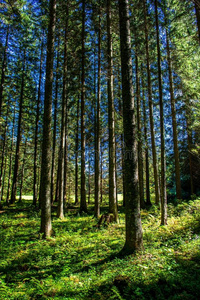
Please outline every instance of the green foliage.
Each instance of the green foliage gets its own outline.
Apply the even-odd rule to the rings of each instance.
[[[200,260],[200,200],[179,203],[176,207],[170,203],[168,211],[169,217],[167,226],[160,226],[159,211],[157,206],[141,212],[143,225],[145,250],[133,256],[120,257],[118,254],[124,243],[124,217],[123,208],[120,206],[120,225],[112,224],[106,228],[96,229],[97,222],[93,217],[90,206],[91,215],[78,216],[76,209],[66,212],[66,218],[62,221],[53,218],[55,233],[53,237],[46,240],[40,239],[39,230],[40,225],[38,212],[29,204],[31,200],[27,200],[20,204],[6,208],[0,215],[0,229],[2,238],[0,275],[1,279],[0,286],[0,299],[102,299],[197,299],[200,294],[199,278],[200,274],[199,264]]]

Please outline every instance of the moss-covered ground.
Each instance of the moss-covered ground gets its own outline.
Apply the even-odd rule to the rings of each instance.
[[[92,206],[89,207],[89,214],[80,216],[77,209],[68,210],[65,214],[65,220],[58,220],[53,210],[53,222],[54,236],[45,241],[39,235],[40,221],[40,212],[35,210],[28,200],[24,200],[21,204],[17,203],[9,207],[5,207],[0,213],[0,236],[1,240],[0,257],[0,299],[6,300],[19,299],[96,299],[100,300],[115,299],[143,299],[162,300],[166,299],[195,300],[200,299],[200,200],[182,202],[176,206],[168,205],[168,226],[160,226],[160,210],[155,206],[141,211],[144,237],[144,251],[131,256],[121,257],[117,255],[123,247],[125,235],[124,213],[123,208],[119,206],[120,223],[107,226],[99,229],[95,226],[97,222],[92,213]]]

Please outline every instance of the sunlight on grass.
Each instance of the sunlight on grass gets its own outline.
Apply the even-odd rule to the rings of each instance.
[[[21,206],[17,203],[15,208],[8,208],[1,216],[1,235],[3,240],[1,253],[2,257],[0,271],[1,280],[0,291],[0,299],[106,299],[189,299],[197,299],[200,294],[199,278],[200,274],[199,264],[200,260],[200,200],[185,202],[175,207],[169,204],[169,213],[168,226],[160,226],[160,212],[156,206],[141,212],[143,225],[145,250],[132,256],[121,258],[117,255],[124,245],[124,217],[123,208],[120,208],[120,224],[114,224],[96,229],[97,220],[93,218],[92,206],[89,207],[89,215],[81,216],[74,211],[66,212],[64,220],[55,219],[55,214],[53,210],[53,226],[55,235],[47,240],[41,240],[39,234],[40,222],[39,213],[31,206],[28,200]],[[21,207],[25,208],[20,211]]]

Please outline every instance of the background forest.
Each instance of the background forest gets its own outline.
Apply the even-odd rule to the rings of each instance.
[[[195,299],[200,295],[198,283],[199,242],[200,150],[199,142],[200,118],[200,64],[200,1],[185,0],[181,1],[171,0],[114,1],[12,0],[1,0],[0,7],[0,206],[2,214],[2,234],[5,242],[2,248],[4,260],[1,269],[3,299]],[[124,227],[124,216],[128,217],[130,201],[127,196],[128,180],[126,161],[132,153],[127,150],[125,109],[123,78],[123,17],[119,8],[120,3],[129,5],[131,76],[134,99],[134,110],[135,121],[134,134],[137,144],[134,154],[138,164],[130,178],[130,182],[137,180],[138,196],[141,211],[145,248],[144,253],[120,260],[117,255],[122,247],[125,226],[126,241],[131,230],[127,219]],[[16,252],[16,261],[10,255],[14,248]],[[136,275],[130,275],[130,263],[133,267]],[[36,231],[40,231],[39,238],[43,235],[47,240],[38,239]],[[99,263],[93,259],[98,256],[102,257]],[[118,271],[124,267],[124,275]],[[180,285],[185,279],[186,287]],[[46,266],[41,264],[45,257]],[[80,267],[81,279],[77,274]],[[53,231],[50,223],[52,215]],[[189,257],[186,264],[184,256]],[[191,282],[186,280],[190,274]],[[148,261],[152,261],[152,270]],[[41,228],[38,222],[41,217]],[[173,298],[173,288],[176,292]]]

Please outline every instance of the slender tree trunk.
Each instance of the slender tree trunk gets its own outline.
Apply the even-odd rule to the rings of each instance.
[[[0,176],[0,206],[1,208],[1,203],[3,195],[2,188],[3,190],[3,181],[4,171],[5,173],[4,169],[5,168],[4,166],[4,161],[5,163],[7,159],[6,156],[6,151],[7,153],[6,148],[7,135],[8,119],[8,108],[7,111],[5,125],[3,136],[3,142],[1,155],[1,159]]]
[[[79,141],[79,99],[78,97],[77,106],[77,118],[76,133],[75,150],[75,205],[77,205],[79,201],[78,200],[78,157]]]
[[[101,7],[99,3],[99,17],[98,46],[98,89],[97,100],[96,127],[96,140],[95,147],[96,145],[95,152],[95,209],[94,214],[97,219],[100,215],[100,111],[101,91]]]
[[[23,158],[22,167],[21,176],[20,191],[19,202],[22,202],[22,195],[23,185],[24,177],[25,163],[26,153],[27,139],[25,140],[24,151]]]
[[[82,0],[82,75],[81,82],[82,86],[81,95],[81,195],[80,208],[80,212],[87,212],[86,195],[86,184],[85,163],[85,0]]]
[[[100,150],[101,154],[100,159],[100,174],[101,172],[100,177],[100,203],[104,202],[103,201],[103,148],[100,144]]]
[[[14,172],[13,176],[12,187],[11,199],[10,203],[12,204],[15,202],[16,198],[17,186],[18,178],[19,160],[20,151],[21,133],[22,114],[23,106],[24,94],[25,78],[25,74],[26,56],[26,52],[24,49],[23,67],[22,71],[21,88],[20,94],[19,111],[18,123],[17,140],[15,158]]]
[[[143,248],[142,229],[140,211],[140,203],[138,187],[138,172],[137,149],[137,143],[136,138],[137,128],[135,120],[135,114],[133,90],[133,85],[132,80],[133,76],[132,71],[131,42],[130,34],[129,11],[128,0],[119,0],[120,33],[121,58],[122,80],[123,117],[123,122],[125,146],[125,159],[124,159],[126,194],[125,216],[126,228],[126,239],[123,252],[128,253],[132,253]]]
[[[137,51],[138,53],[137,46],[137,40],[136,43],[136,54],[135,58],[136,78],[136,90],[137,110],[137,124],[138,144],[138,166],[139,186],[140,204],[140,208],[144,208],[145,206],[144,195],[144,191],[143,172],[143,157],[142,144],[141,125],[141,112],[140,108],[141,104],[140,93],[139,71],[138,62],[138,56]]]
[[[59,194],[57,210],[57,217],[61,219],[65,218],[64,217],[64,188],[65,182],[64,184],[65,158],[66,132],[66,121],[67,115],[66,117],[67,111],[67,56],[68,28],[68,3],[67,1],[66,10],[66,14],[65,19],[66,17],[65,30],[64,53],[63,77],[63,83],[62,104],[62,111],[61,132],[60,148],[59,157],[60,171],[58,175],[59,177],[60,175],[59,184]]]
[[[38,129],[40,112],[41,90],[42,76],[42,72],[43,54],[43,37],[42,39],[41,50],[40,61],[39,80],[38,92],[37,99],[36,117],[35,130],[35,136],[34,155],[34,174],[33,193],[33,205],[35,205],[36,207],[37,201],[37,161],[38,135]]]
[[[192,196],[194,193],[194,187],[193,174],[193,170],[192,153],[192,137],[191,120],[190,102],[187,98],[186,103],[186,128],[187,134],[188,150],[189,160],[190,178],[190,192]]]
[[[171,104],[172,119],[173,137],[174,152],[175,166],[175,171],[176,191],[176,195],[177,199],[181,199],[182,198],[181,187],[180,165],[179,160],[178,138],[177,134],[177,130],[176,111],[174,93],[173,79],[172,66],[171,56],[170,51],[169,38],[169,34],[167,28],[166,31],[166,39],[167,55],[168,65],[169,81],[169,85]]]
[[[118,222],[118,213],[116,197],[116,181],[115,160],[115,156],[116,152],[115,147],[115,119],[114,106],[113,83],[113,51],[112,42],[111,19],[111,0],[107,0],[107,27],[108,51],[107,56],[108,54],[108,115],[109,137],[109,212],[113,214],[115,223],[116,222]]]
[[[1,201],[3,200],[4,192],[5,182],[6,176],[7,162],[7,152],[6,150],[5,161],[3,174],[2,187],[0,197],[0,208],[1,206]]]
[[[154,126],[153,115],[153,108],[152,89],[151,81],[150,66],[149,50],[148,33],[147,15],[146,6],[146,0],[143,0],[144,14],[144,27],[145,33],[146,53],[146,59],[147,69],[148,85],[148,89],[149,107],[150,119],[151,139],[152,146],[153,164],[154,175],[155,193],[155,203],[158,205],[160,202],[159,181],[158,173],[157,158],[155,140]]]
[[[9,166],[8,183],[7,191],[6,202],[8,206],[9,203],[10,191],[11,181],[12,169],[13,153],[14,137],[15,121],[15,112],[16,108],[14,107],[13,123],[12,130],[12,137],[10,151],[10,157]]]
[[[2,184],[4,169],[4,163],[6,160],[6,149],[7,135],[8,115],[9,111],[8,113],[8,109],[7,107],[7,111],[5,124],[3,136],[3,142],[1,155],[1,159],[0,174],[0,206],[1,208],[2,194],[3,196],[2,191]],[[8,106],[9,108],[9,105]]]
[[[143,107],[143,115],[144,123],[144,133],[145,151],[145,164],[146,182],[146,203],[147,205],[151,205],[150,194],[150,183],[149,166],[149,153],[148,149],[147,132],[147,123],[146,108],[145,101],[144,88],[143,77],[143,73],[142,75],[142,89]]]
[[[157,49],[157,55],[158,73],[159,93],[160,114],[160,122],[161,142],[161,186],[160,190],[161,208],[161,225],[166,225],[167,223],[167,201],[166,180],[166,170],[165,149],[165,140],[164,119],[164,113],[163,102],[162,81],[161,58],[160,45],[159,31],[158,10],[158,5],[157,0],[155,0],[155,7],[156,25],[156,29]]]
[[[55,159],[56,141],[57,124],[57,120],[58,102],[58,92],[59,70],[59,58],[60,40],[58,35],[58,44],[57,57],[56,76],[55,91],[54,106],[53,127],[53,140],[52,157],[52,161],[51,180],[51,201],[52,205],[54,201],[54,191],[55,173]]]
[[[88,161],[89,167],[88,182],[88,204],[90,204],[91,189],[91,163],[89,158],[89,163]]]
[[[3,94],[5,78],[6,65],[7,55],[8,42],[9,32],[9,27],[8,27],[6,36],[6,40],[4,50],[2,66],[1,72],[1,76],[0,91],[0,116],[1,118],[2,110],[3,98]]]
[[[40,191],[40,195],[39,195],[41,206],[41,228],[40,230],[44,238],[50,237],[52,232],[51,213],[51,165],[52,161],[51,144],[51,130],[52,112],[51,114],[52,106],[52,94],[53,72],[54,44],[54,40],[56,17],[56,0],[50,0],[49,24],[48,28],[47,47],[46,77],[45,88],[44,111],[43,141],[42,148],[42,164],[41,168]]]

